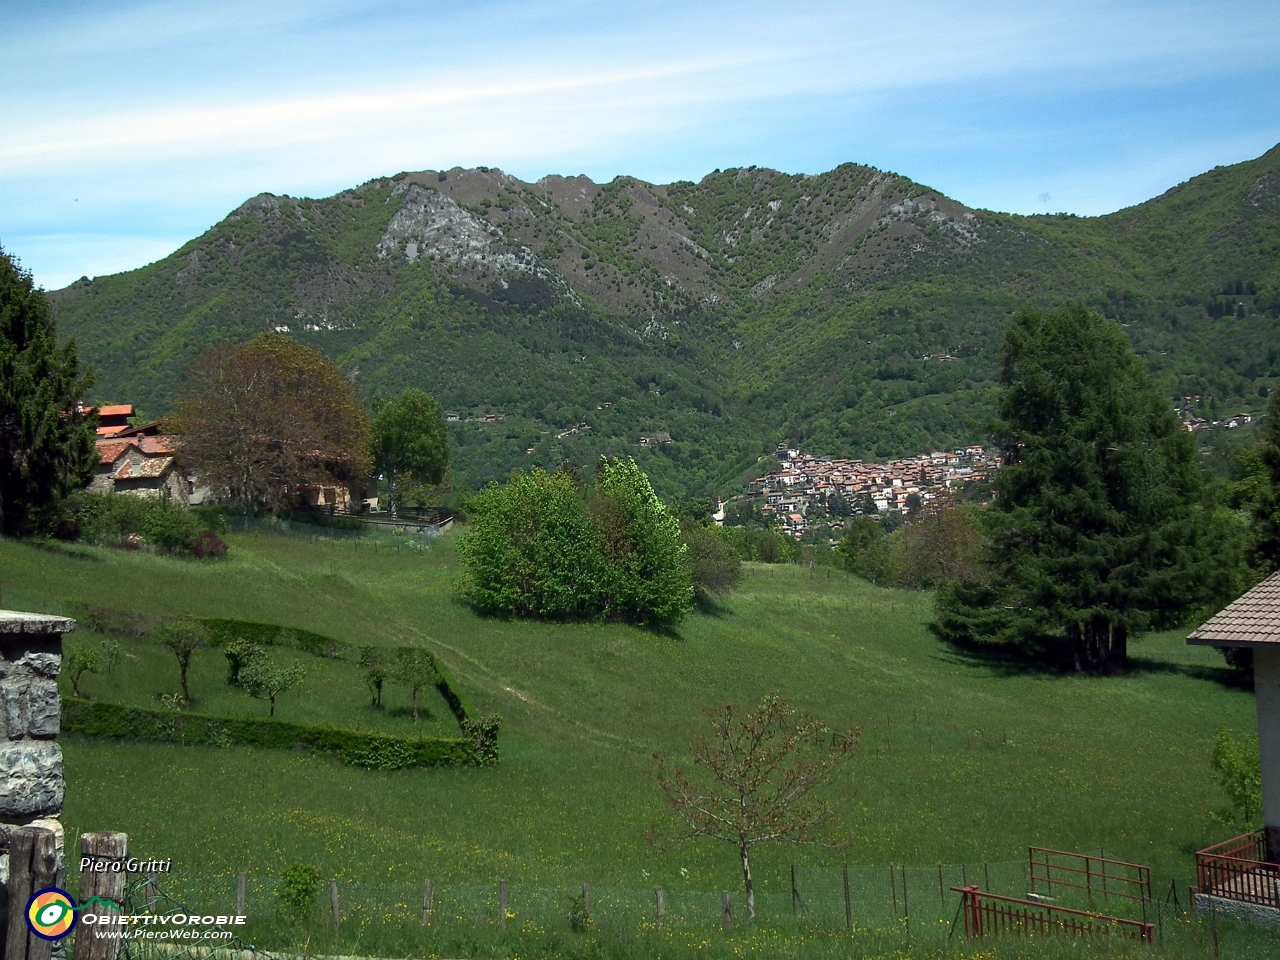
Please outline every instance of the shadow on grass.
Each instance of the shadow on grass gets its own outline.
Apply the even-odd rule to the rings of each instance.
[[[700,591],[695,594],[695,609],[701,614],[718,619],[725,619],[734,615],[732,609],[721,602],[715,595]]]
[[[928,628],[942,643],[946,652],[937,656],[943,662],[973,668],[983,668],[1000,677],[1100,675],[1092,672],[1077,673],[1068,652],[1051,638],[1025,641],[1017,644],[1000,644],[958,640],[944,635],[934,623]],[[1114,676],[1176,675],[1215,683],[1227,689],[1248,691],[1253,689],[1252,677],[1240,670],[1226,666],[1178,663],[1131,654],[1128,659],[1128,669]]]
[[[78,544],[52,539],[33,539],[22,542],[29,546],[64,557],[77,560],[100,563],[105,559],[91,552],[85,547]]]

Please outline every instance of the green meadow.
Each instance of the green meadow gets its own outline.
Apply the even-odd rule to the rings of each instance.
[[[860,728],[860,748],[831,791],[843,823],[832,835],[844,848],[761,847],[755,865],[761,892],[785,892],[790,865],[975,863],[1020,860],[1029,843],[1150,863],[1164,889],[1173,878],[1185,895],[1196,849],[1228,835],[1206,815],[1226,803],[1209,768],[1210,741],[1218,727],[1253,728],[1253,694],[1236,687],[1215,652],[1185,646],[1182,631],[1149,636],[1134,645],[1135,670],[1111,679],[1057,674],[950,648],[929,632],[931,595],[879,589],[825,568],[749,565],[743,587],[715,610],[696,612],[670,635],[619,625],[511,622],[481,619],[453,597],[459,572],[450,536],[423,552],[250,533],[231,536],[228,560],[200,562],[137,552],[0,543],[0,581],[6,606],[73,601],[147,613],[234,617],[314,630],[353,644],[426,645],[442,659],[481,712],[502,714],[501,762],[496,768],[369,771],[305,752],[147,744],[65,736],[67,831],[124,830],[137,853],[173,858],[175,872],[275,876],[291,861],[311,862],[328,876],[359,883],[511,883],[714,890],[741,885],[733,851],[708,841],[661,854],[645,837],[666,816],[654,783],[654,750],[680,757],[707,728],[706,711],[726,702],[752,704],[772,690],[835,725]],[[303,663],[309,674],[297,691],[283,695],[276,713],[286,718],[411,734],[407,692],[388,683],[384,711],[373,711],[357,667],[276,648],[271,655]],[[146,640],[122,638],[126,655],[112,676],[87,675],[81,690],[91,697],[154,705],[178,688],[176,663]],[[227,687],[221,651],[198,653],[192,672],[193,710],[264,716],[268,706]],[[458,727],[433,691],[418,731],[450,735]],[[95,634],[70,635],[68,645],[98,642]]]

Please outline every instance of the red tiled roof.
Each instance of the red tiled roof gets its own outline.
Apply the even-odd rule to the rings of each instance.
[[[117,405],[105,405],[95,409],[100,417],[115,416],[120,416],[129,417],[134,415],[134,408],[132,404],[121,404]],[[92,410],[96,408],[89,408]]]
[[[112,464],[133,444],[128,440],[109,440],[99,439],[96,443],[100,458],[100,464]]]
[[[158,436],[132,436],[124,438],[99,438],[96,442],[101,464],[113,464],[132,447],[147,457],[172,457],[177,451],[178,445],[174,437],[160,435]]]
[[[1280,573],[1276,573],[1253,588],[1209,620],[1190,635],[1186,642],[1195,645],[1254,647],[1280,645]]]

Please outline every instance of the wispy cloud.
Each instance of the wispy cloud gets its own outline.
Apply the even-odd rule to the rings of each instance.
[[[193,234],[245,196],[264,190],[322,193],[403,168],[497,164],[529,178],[549,172],[692,177],[738,161],[816,170],[851,158],[897,169],[974,203],[1036,210],[1042,192],[1085,213],[1140,199],[1132,171],[1165,169],[1191,159],[1261,143],[1278,130],[1272,52],[1280,35],[1280,6],[1257,2],[980,2],[961,5],[923,0],[890,6],[860,0],[798,4],[637,2],[354,2],[206,3],[154,1],[105,5],[56,2],[16,13],[0,41],[0,84],[8,93],[0,128],[0,236],[9,244],[39,236],[102,236],[171,236],[180,222]],[[93,270],[51,260],[32,265],[52,282]],[[1219,116],[1217,130],[1195,112]]]

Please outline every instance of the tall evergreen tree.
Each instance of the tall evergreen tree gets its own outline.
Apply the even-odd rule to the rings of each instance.
[[[1267,416],[1261,425],[1261,438],[1257,449],[1259,458],[1269,481],[1254,505],[1255,535],[1255,547],[1258,561],[1268,570],[1280,570],[1280,384],[1273,388]]]
[[[1210,508],[1203,503],[1196,446],[1118,327],[1097,313],[1076,305],[1045,317],[1031,308],[1015,315],[1001,353],[1003,386],[994,431],[1005,458],[997,477],[998,497],[988,519],[988,549],[995,576],[986,584],[952,584],[939,592],[939,625],[947,633],[981,639],[1056,638],[1078,670],[1120,670],[1126,666],[1128,638],[1137,631],[1175,625],[1194,607],[1216,601],[1234,587],[1233,553]]]
[[[98,461],[94,443],[94,417],[83,412],[78,404],[91,383],[91,374],[80,372],[74,340],[58,346],[54,319],[45,296],[11,256],[0,250],[0,533],[23,533],[38,523],[43,512],[92,478]]]

